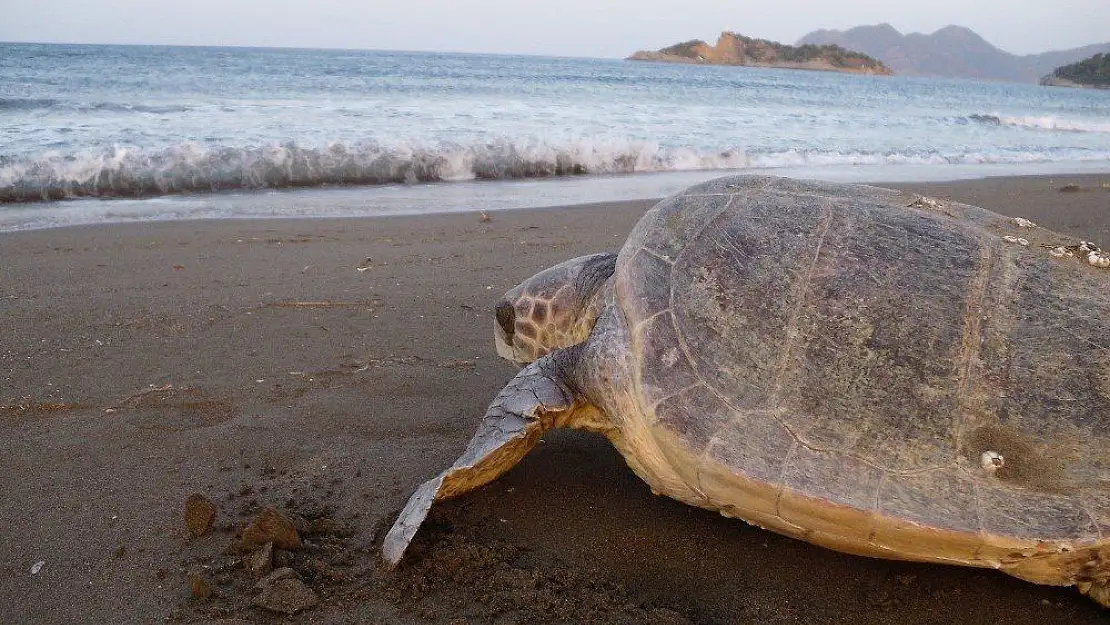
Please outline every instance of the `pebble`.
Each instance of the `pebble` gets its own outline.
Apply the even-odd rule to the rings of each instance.
[[[186,501],[184,514],[186,526],[190,536],[195,537],[203,536],[211,529],[217,513],[217,507],[201,493],[193,493]]]
[[[274,570],[256,583],[255,587],[261,589],[265,589],[271,586],[278,581],[289,578],[296,578],[296,573],[291,567],[282,567]]]
[[[273,542],[268,542],[260,549],[252,553],[245,559],[246,567],[251,574],[257,578],[261,578],[271,573],[273,569]]]
[[[291,615],[305,610],[315,606],[319,603],[319,596],[298,579],[294,578],[285,578],[277,581],[263,590],[259,596],[254,600],[254,604],[266,610]]]
[[[190,587],[191,595],[194,599],[198,599],[203,600],[212,597],[215,593],[215,588],[211,581],[205,576],[199,573],[189,573],[187,576]]]
[[[300,538],[292,521],[271,506],[260,511],[242,533],[242,545],[247,548],[260,547],[268,543],[273,543],[273,547],[281,549],[297,549],[300,545]]]

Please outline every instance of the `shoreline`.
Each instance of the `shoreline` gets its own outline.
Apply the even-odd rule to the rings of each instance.
[[[726,67],[754,68],[830,72],[869,76],[895,76],[892,71],[874,71],[870,69],[859,69],[832,65],[827,62],[779,62],[775,63],[711,61],[701,57],[696,58],[663,53],[659,51],[639,50],[624,58],[625,61],[689,65],[708,65]]]
[[[1036,586],[992,571],[867,559],[835,553],[652,495],[605,439],[583,432],[554,431],[514,469],[488,486],[436,507],[400,569],[388,571],[378,565],[380,539],[415,486],[450,464],[470,439],[475,421],[516,369],[493,354],[491,306],[502,293],[536,271],[580,254],[616,250],[653,199],[498,211],[486,223],[474,212],[347,218],[193,220],[89,225],[0,233],[0,421],[3,425],[0,521],[0,620],[58,625],[71,622],[287,622],[251,606],[255,583],[229,548],[239,527],[264,505],[295,515],[308,545],[284,556],[322,601],[297,618],[296,622],[456,623],[461,622],[826,623],[1102,623],[1107,613],[1073,589]],[[880,183],[935,197],[975,204],[1110,248],[1109,174],[991,178],[945,183]],[[186,498],[199,491],[217,505],[215,528],[201,538],[188,538],[182,517]],[[191,599],[187,574],[206,574],[217,590],[213,599]]]
[[[951,179],[921,174],[932,170],[900,171],[902,177],[863,176],[857,168],[795,169],[786,170],[658,172],[612,176],[558,177],[522,180],[445,182],[415,185],[349,186],[257,190],[159,196],[147,198],[77,198],[47,202],[0,204],[0,235],[48,229],[102,225],[239,220],[301,220],[378,218],[545,209],[559,210],[567,208],[649,201],[653,202],[703,180],[732,174],[775,175],[898,188],[967,188],[976,201],[989,200],[992,188],[1009,180],[1025,180],[1036,189],[1036,180],[1091,187],[1110,182],[1110,164],[1105,171],[1074,171],[1058,173],[976,174],[960,168]],[[1002,208],[983,206],[1002,213]]]

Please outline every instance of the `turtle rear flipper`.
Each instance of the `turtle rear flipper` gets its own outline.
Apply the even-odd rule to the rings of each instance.
[[[1097,582],[1080,582],[1077,586],[1081,593],[1085,594],[1099,604],[1110,609],[1110,582],[1105,581]]]
[[[445,471],[421,485],[412,495],[385,538],[382,549],[383,558],[391,566],[398,564],[411,540],[421,525],[433,502],[466,493],[495,479],[513,466],[535,446],[543,432],[553,426],[555,414],[570,410],[575,404],[575,396],[563,381],[561,374],[573,350],[561,350],[532,363],[520,371],[499,394],[489,408],[463,454]]]

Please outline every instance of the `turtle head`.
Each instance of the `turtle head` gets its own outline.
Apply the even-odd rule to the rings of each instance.
[[[572,259],[538,273],[506,293],[496,306],[495,342],[498,354],[504,358],[522,364],[531,362],[555,349],[568,347],[582,342],[589,335],[600,312],[603,287],[614,272],[616,254],[595,254]]]

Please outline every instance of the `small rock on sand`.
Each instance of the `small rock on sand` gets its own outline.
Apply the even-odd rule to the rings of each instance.
[[[270,587],[282,579],[296,578],[296,573],[291,567],[282,567],[275,570],[260,580],[255,586],[260,589],[265,589]]]
[[[256,578],[261,578],[270,573],[273,569],[273,542],[268,542],[260,549],[252,553],[245,558],[245,565],[249,572]]]
[[[194,572],[187,575],[192,598],[203,600],[212,597],[215,593],[215,589],[211,581],[204,575],[200,573]]]
[[[241,540],[243,547],[248,548],[260,547],[268,543],[273,543],[273,547],[281,549],[297,549],[300,545],[300,538],[292,521],[272,507],[267,507],[258,513],[248,526],[243,530]]]
[[[259,596],[254,600],[254,604],[266,610],[287,614],[295,614],[319,604],[319,597],[302,582],[294,577],[289,577],[278,580],[263,590]]]
[[[215,519],[217,510],[215,504],[200,493],[194,493],[188,497],[185,507],[185,523],[190,536],[195,537],[203,536],[210,530]]]

